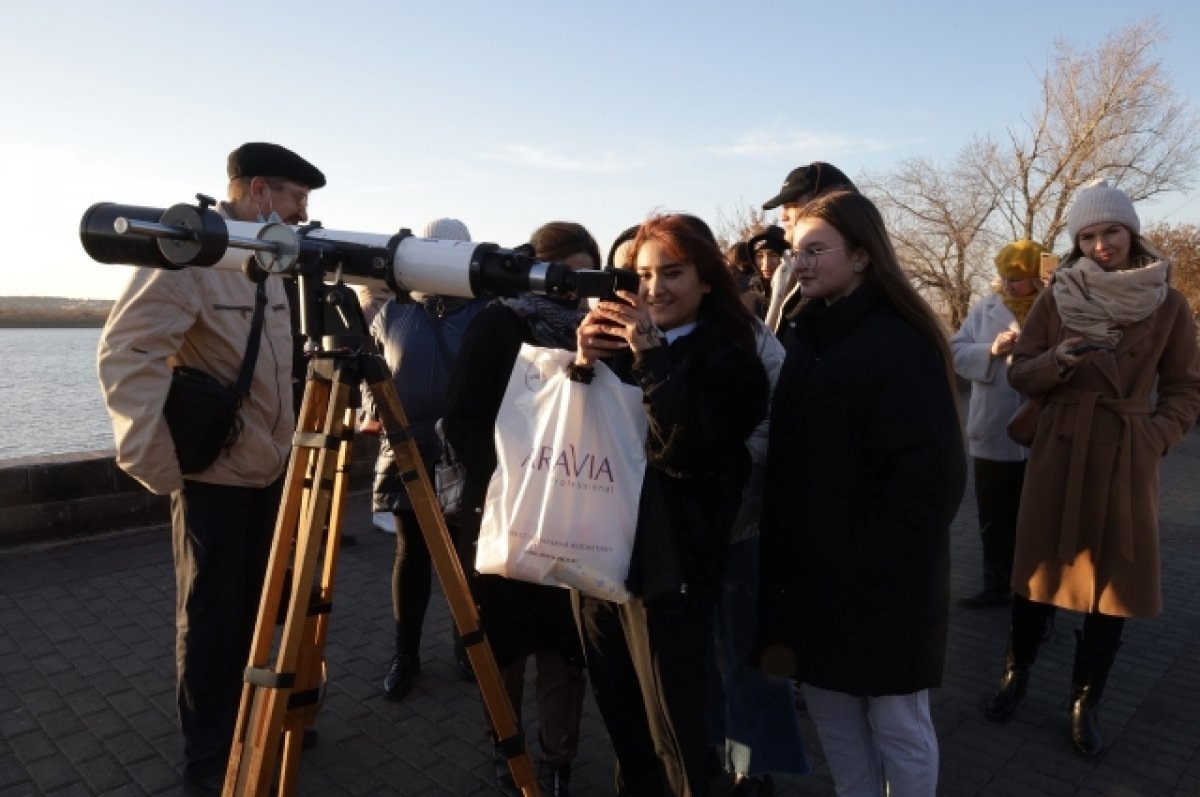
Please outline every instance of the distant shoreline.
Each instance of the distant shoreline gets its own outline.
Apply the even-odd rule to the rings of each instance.
[[[114,303],[110,300],[75,299],[58,297],[10,297],[0,296],[0,328],[102,328]]]
[[[60,328],[103,328],[107,317],[93,318],[75,318],[43,316],[24,318],[11,318],[7,317],[0,318],[0,329],[20,329],[41,328],[45,329]]]

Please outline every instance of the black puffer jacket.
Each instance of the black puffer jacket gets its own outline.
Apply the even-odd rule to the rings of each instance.
[[[860,695],[906,694],[941,683],[948,620],[949,528],[964,492],[965,460],[957,410],[937,347],[895,312],[875,284],[869,282],[833,305],[811,301],[782,334],[788,352],[774,394],[761,534],[761,589],[757,646],[763,666],[825,689]]]

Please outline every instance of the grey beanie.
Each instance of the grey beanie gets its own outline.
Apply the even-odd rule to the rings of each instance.
[[[1126,194],[1118,188],[1111,187],[1103,178],[1097,178],[1080,189],[1068,214],[1068,229],[1072,243],[1076,243],[1081,230],[1091,225],[1114,222],[1124,225],[1135,235],[1140,234],[1140,221],[1132,203]]]
[[[418,232],[418,236],[422,238],[430,238],[444,240],[470,242],[471,238],[468,228],[462,221],[454,218],[443,217],[428,221]]]

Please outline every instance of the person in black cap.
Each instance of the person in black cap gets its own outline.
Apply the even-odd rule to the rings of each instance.
[[[178,716],[184,740],[184,784],[190,793],[217,793],[223,780],[241,696],[244,669],[255,624],[294,427],[291,348],[292,328],[283,280],[269,279],[257,285],[240,273],[210,268],[161,269],[137,268],[112,310],[98,345],[98,375],[113,424],[118,465],[154,493],[171,495],[172,539],[176,579],[176,648]],[[237,383],[256,315],[262,327],[249,390],[239,409],[240,432],[210,465],[194,472],[182,472],[162,409],[172,382],[172,366],[186,366],[204,371],[225,384]],[[217,211],[226,218],[250,222],[275,216],[293,223],[307,219],[308,192],[325,184],[324,175],[309,162],[277,144],[253,143],[235,149],[228,157],[229,192]]]
[[[819,194],[836,187],[845,187],[857,190],[853,183],[843,172],[833,165],[818,161],[792,170],[787,176],[779,193],[774,197],[763,203],[762,208],[768,210],[783,206],[780,213],[780,221],[788,238],[798,217],[801,206]]]
[[[839,187],[845,189],[857,191],[856,185],[839,169],[828,163],[818,161],[793,169],[787,176],[779,193],[762,204],[762,209],[768,210],[780,207],[780,223],[784,229],[785,239],[790,241],[792,230],[803,206],[818,195]],[[801,297],[795,287],[792,263],[786,262],[774,272],[770,293],[773,299],[766,313],[765,323],[776,332],[782,317],[791,313],[799,303]]]

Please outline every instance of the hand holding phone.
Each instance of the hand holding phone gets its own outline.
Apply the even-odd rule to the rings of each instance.
[[[1067,353],[1073,356],[1079,356],[1086,353],[1094,351],[1113,351],[1114,347],[1108,344],[1090,343],[1084,342],[1067,349]]]

